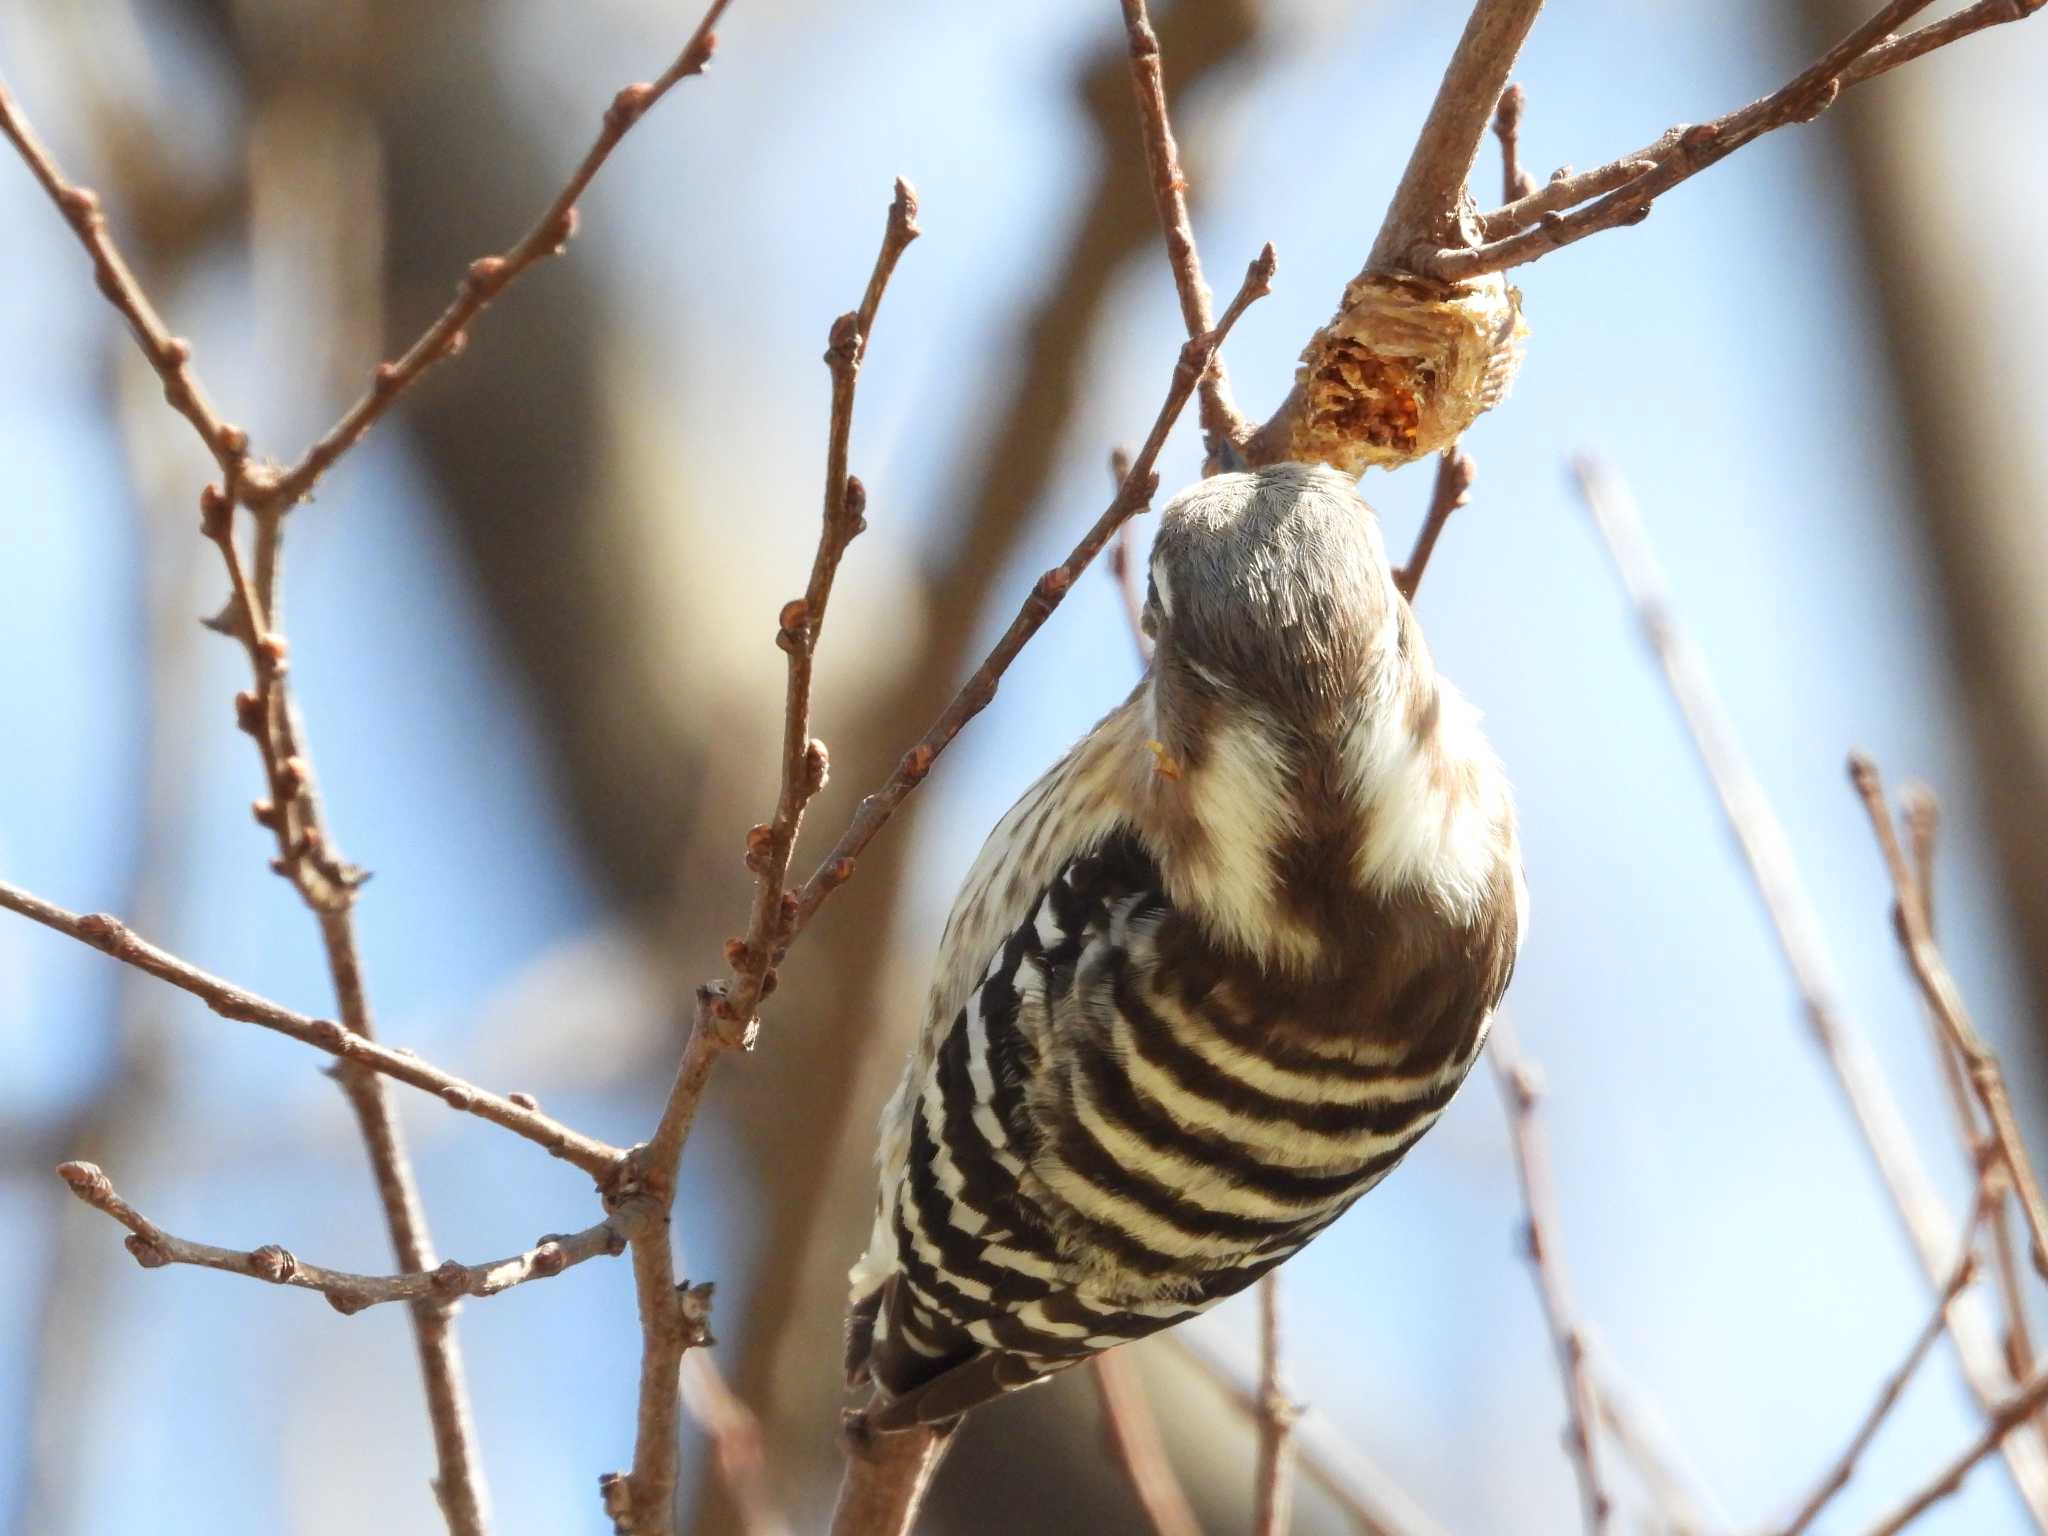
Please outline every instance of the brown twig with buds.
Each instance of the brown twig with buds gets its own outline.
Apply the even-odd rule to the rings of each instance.
[[[1811,122],[1846,89],[1983,28],[2025,18],[2040,7],[2021,0],[1987,0],[1902,38],[1892,32],[1932,0],[1893,0],[1785,85],[1747,106],[1706,123],[1675,127],[1648,146],[1585,173],[1560,172],[1549,184],[1481,215],[1479,244],[1444,243],[1434,252],[1416,253],[1412,270],[1444,280],[1463,280],[1530,262],[1594,233],[1641,221],[1657,197],[1765,134],[1791,124]]]
[[[1147,1396],[1143,1381],[1128,1349],[1114,1349],[1095,1356],[1091,1370],[1103,1412],[1104,1435],[1107,1448],[1125,1474],[1155,1536],[1201,1536],[1201,1528],[1186,1493],[1174,1471]]]
[[[1992,1134],[1983,1122],[1960,1055],[1932,1006],[1926,1009],[1933,1047],[1960,1135],[1972,1164],[1993,1195],[1986,1221],[1991,1243],[1991,1270],[2005,1327],[2004,1348],[2009,1372],[2016,1382],[2033,1375],[2035,1356],[2018,1254],[2005,1197],[2010,1181]],[[1901,790],[1902,810],[1915,879],[1930,935],[1933,931],[1933,867],[1939,816],[1937,802],[1925,785],[1910,782]]]
[[[672,1207],[683,1148],[718,1056],[750,1046],[759,1002],[774,988],[775,966],[798,930],[797,903],[786,891],[787,871],[806,805],[824,786],[829,765],[824,744],[810,737],[814,653],[839,565],[848,545],[865,527],[866,492],[847,467],[859,369],[884,291],[902,253],[918,235],[916,196],[909,183],[899,178],[876,260],[859,307],[834,321],[824,359],[833,379],[822,523],[806,593],[782,607],[776,643],[788,657],[781,781],[774,818],[748,832],[745,859],[757,878],[748,932],[726,945],[731,982],[700,987],[693,1020],[661,1118],[647,1144],[636,1150],[626,1183],[649,1191],[665,1212]],[[632,1470],[606,1484],[606,1505],[623,1529],[664,1528],[677,1477],[676,1385],[685,1352],[702,1338],[686,1317],[686,1292],[676,1285],[666,1222],[634,1244],[636,1288],[643,1334],[639,1417]]]
[[[1870,818],[1895,894],[1894,927],[1927,1005],[1966,1066],[1968,1081],[1985,1115],[2003,1169],[2026,1220],[2032,1241],[2034,1268],[2048,1279],[2048,1209],[2015,1117],[1999,1059],[1974,1027],[1955,981],[1932,935],[1931,908],[1919,877],[1905,852],[1885,798],[1880,773],[1871,758],[1856,752],[1849,759],[1850,776]]]
[[[1867,1038],[1842,1006],[1832,958],[1784,830],[1734,731],[1702,657],[1680,623],[1667,583],[1642,528],[1633,497],[1617,475],[1595,460],[1581,457],[1574,465],[1577,482],[1726,816],[1789,968],[1807,1022],[1842,1092],[1931,1287],[1945,1284],[1956,1221],[1934,1184]],[[1986,1311],[1974,1294],[1965,1292],[1947,1310],[1947,1325],[1973,1393],[1988,1412],[2002,1401],[2011,1382]],[[2048,1530],[2048,1459],[2034,1436],[2005,1437],[1998,1443],[2035,1523]]]
[[[337,1022],[302,1015],[209,974],[140,938],[118,920],[104,914],[75,914],[0,881],[0,906],[66,935],[195,996],[221,1017],[261,1026],[430,1094],[451,1108],[482,1118],[531,1142],[588,1173],[602,1185],[610,1180],[627,1154],[543,1114],[529,1094],[498,1095],[448,1073],[410,1052],[353,1034]]]
[[[532,1280],[550,1278],[591,1258],[624,1254],[629,1241],[653,1212],[644,1202],[623,1204],[602,1222],[574,1234],[545,1236],[527,1250],[502,1259],[471,1265],[449,1260],[432,1270],[388,1275],[355,1274],[306,1263],[274,1243],[252,1250],[237,1250],[181,1239],[158,1227],[116,1192],[108,1176],[92,1162],[65,1162],[56,1170],[75,1196],[130,1230],[125,1245],[143,1268],[189,1265],[243,1275],[270,1283],[318,1292],[345,1316],[385,1303],[428,1300],[443,1306],[464,1297],[488,1297]]]
[[[1470,456],[1454,446],[1440,455],[1430,504],[1407,562],[1394,573],[1394,581],[1403,598],[1412,603],[1438,540],[1453,514],[1469,503],[1471,487],[1476,477],[1476,465]]]
[[[1585,1526],[1590,1536],[1603,1536],[1614,1509],[1601,1474],[1596,1434],[1597,1396],[1588,1361],[1588,1347],[1571,1303],[1558,1236],[1559,1224],[1547,1148],[1536,1110],[1542,1091],[1540,1074],[1521,1052],[1516,1032],[1505,1014],[1496,1013],[1487,1045],[1507,1114],[1515,1166],[1525,1214],[1524,1245],[1556,1356],[1566,1404],[1565,1444],[1578,1480]]]
[[[1168,113],[1158,37],[1151,23],[1145,0],[1122,0],[1133,90],[1136,99],[1153,196],[1188,338],[1197,339],[1214,328],[1211,291],[1203,276],[1188,209],[1187,187]],[[1200,382],[1199,415],[1211,474],[1234,458],[1247,433],[1246,421],[1233,404],[1220,353],[1213,353]]]

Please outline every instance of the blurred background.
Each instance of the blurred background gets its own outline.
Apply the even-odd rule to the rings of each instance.
[[[1180,341],[1110,0],[1009,7],[738,2],[715,63],[634,131],[587,197],[571,254],[534,272],[291,518],[284,626],[336,837],[376,874],[358,909],[371,993],[386,1036],[619,1143],[650,1127],[699,982],[746,910],[740,834],[772,804],[781,671],[773,617],[807,570],[821,493],[828,323],[860,296],[896,173],[920,188],[925,232],[889,292],[864,370],[852,459],[872,498],[821,652],[817,728],[833,752],[813,858],[1108,497],[1107,455],[1150,425]],[[1743,867],[1564,469],[1593,446],[1626,473],[1814,892],[1844,983],[1952,1205],[1969,1189],[1868,831],[1841,769],[1852,742],[1936,788],[1947,814],[1936,901],[1951,961],[2038,1134],[2048,994],[2048,604],[2048,433],[2045,22],[1996,30],[1877,82],[1667,196],[1643,227],[1601,235],[1518,274],[1534,335],[1514,397],[1467,435],[1479,482],[1439,548],[1418,606],[1441,665],[1486,712],[1522,802],[1534,924],[1510,1000],[1541,1065],[1571,1280],[1601,1353],[1657,1412],[1730,1526],[1780,1518],[1837,1450],[1928,1311],[1928,1289],[1811,1038]],[[48,1169],[84,1156],[172,1232],[380,1271],[389,1251],[348,1112],[315,1058],[12,918],[0,944],[0,1515],[19,1533],[437,1531],[423,1406],[400,1310],[341,1318],[314,1298],[191,1269],[142,1272]],[[292,457],[447,300],[467,260],[521,234],[581,154],[615,88],[660,71],[698,20],[694,2],[78,0],[0,10],[0,70],[71,176],[90,185],[221,406],[266,452]],[[0,182],[0,875],[77,910],[111,909],[195,963],[314,1013],[332,1007],[315,934],[248,816],[260,774],[230,715],[241,658],[195,622],[225,597],[195,506],[210,466],[98,296],[71,236],[10,157]],[[762,1420],[770,1478],[796,1530],[816,1528],[835,1481],[842,1277],[868,1226],[872,1124],[914,1024],[940,920],[987,827],[1054,754],[1127,691],[1138,666],[1107,574],[1080,586],[797,952],[752,1058],[723,1069],[684,1165],[683,1268],[719,1280],[716,1359]],[[1559,1384],[1525,1265],[1503,1114],[1479,1080],[1395,1178],[1285,1271],[1290,1388],[1452,1533],[1578,1530]],[[1240,403],[1263,416],[1366,250],[1465,11],[1411,0],[1179,0],[1158,14],[1207,271],[1225,295],[1264,239],[1282,266],[1227,353]],[[1865,11],[1830,0],[1559,0],[1522,59],[1529,168],[1592,164],[1773,88]],[[626,1267],[599,1262],[462,1310],[485,1467],[504,1531],[599,1531],[595,1478],[629,1456],[638,1337]],[[932,1531],[1129,1530],[1138,1522],[1080,1375],[977,1417],[941,1481]],[[582,1176],[476,1121],[401,1094],[441,1251],[476,1261],[592,1219]],[[1247,1524],[1253,1437],[1216,1392],[1155,1343],[1137,1347],[1177,1462],[1212,1530]],[[1944,1344],[1821,1529],[1855,1531],[1920,1482],[1980,1421]],[[1922,1530],[2016,1532],[2026,1517],[1994,1458]],[[1364,486],[1403,551],[1430,492],[1426,465]],[[1252,1370],[1249,1295],[1190,1330],[1227,1369]],[[693,1429],[683,1529],[736,1528]],[[1161,463],[1168,491],[1200,472],[1191,411]],[[1298,1530],[1349,1528],[1307,1487]],[[1618,1473],[1628,1531],[1661,1529]]]

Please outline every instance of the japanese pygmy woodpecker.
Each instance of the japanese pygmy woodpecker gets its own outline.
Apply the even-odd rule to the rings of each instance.
[[[853,1270],[848,1372],[877,1389],[865,1423],[876,1431],[943,1424],[986,1400],[1205,1310],[1300,1250],[1392,1169],[1438,1117],[1474,1063],[1514,964],[1527,908],[1510,789],[1468,703],[1436,672],[1414,615],[1394,584],[1376,517],[1348,479],[1323,467],[1287,464],[1208,478],[1176,497],[1161,514],[1142,622],[1156,649],[1136,690],[1030,788],[991,833],[947,920],[922,1035],[882,1119],[879,1202],[869,1247]]]

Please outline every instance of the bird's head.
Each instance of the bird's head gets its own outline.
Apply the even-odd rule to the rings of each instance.
[[[1323,466],[1292,463],[1208,478],[1179,494],[1164,508],[1152,555],[1143,623],[1155,646],[1152,678],[1157,708],[1182,719],[1216,708],[1251,707],[1290,726],[1313,730],[1352,708],[1369,691],[1397,635],[1397,605],[1377,517],[1348,478]]]

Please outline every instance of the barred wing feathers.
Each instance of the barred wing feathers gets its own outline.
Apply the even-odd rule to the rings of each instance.
[[[1158,864],[1132,829],[1117,824],[1059,867],[1028,904],[950,1020],[933,1023],[889,1118],[880,1220],[849,1333],[849,1372],[883,1389],[868,1419],[878,1430],[941,1422],[1102,1350],[1171,1325],[1237,1292],[1304,1245],[1395,1166],[1442,1110],[1474,1060],[1514,959],[1514,895],[1509,868],[1473,923],[1459,927],[1405,899],[1357,895],[1326,965],[1304,977],[1281,977],[1221,948],[1168,897]]]

